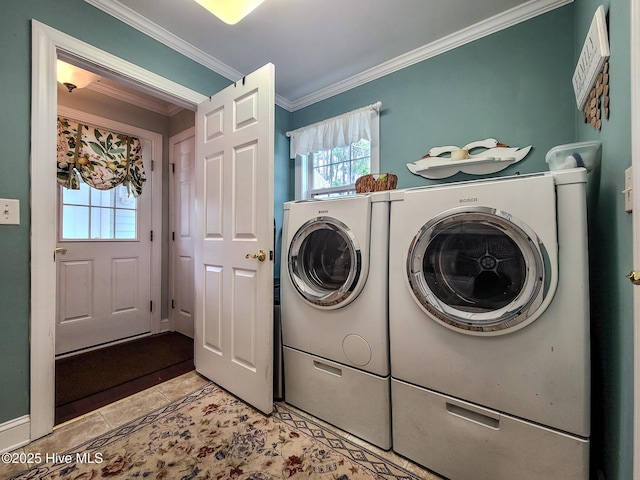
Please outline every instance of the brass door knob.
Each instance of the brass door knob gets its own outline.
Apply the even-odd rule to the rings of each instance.
[[[255,258],[262,262],[265,261],[266,257],[266,255],[265,251],[261,249],[257,254],[246,254],[245,258],[249,259],[250,258]]]
[[[632,284],[636,285],[640,285],[640,271],[636,270],[632,270],[627,276],[627,277],[631,282]]]

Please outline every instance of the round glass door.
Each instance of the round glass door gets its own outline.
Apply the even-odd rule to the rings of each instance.
[[[303,298],[314,305],[322,307],[330,307],[343,306],[357,296],[355,289],[361,274],[362,261],[360,248],[355,237],[345,224],[336,219],[328,217],[318,217],[307,222],[296,232],[289,247],[288,268],[293,285]]]
[[[507,213],[493,209],[477,207],[446,212],[425,224],[414,238],[409,250],[407,261],[407,272],[412,291],[419,304],[437,320],[449,327],[471,333],[500,332],[519,324],[531,316],[542,301],[545,281],[545,265],[537,237],[533,231]]]

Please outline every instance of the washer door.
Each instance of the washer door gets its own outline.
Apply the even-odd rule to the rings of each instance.
[[[448,327],[465,333],[480,334],[502,334],[524,326],[527,319],[531,319],[542,302],[548,273],[543,256],[544,250],[535,233],[524,224],[505,212],[483,207],[464,207],[446,212],[433,219],[423,226],[414,238],[409,249],[407,260],[407,276],[414,296],[421,307],[435,319]]]
[[[332,308],[344,306],[353,300],[359,292],[356,288],[362,274],[362,253],[355,236],[344,223],[332,217],[317,217],[303,224],[295,234],[290,244],[288,258],[288,269],[292,283],[301,296],[314,306]]]

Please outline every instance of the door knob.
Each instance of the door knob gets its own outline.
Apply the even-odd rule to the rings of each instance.
[[[632,270],[627,276],[627,277],[631,282],[632,284],[636,285],[640,285],[640,271],[636,270]]]
[[[67,252],[67,248],[61,247],[56,247],[54,251],[54,261],[56,260],[56,256],[59,254],[66,254]]]
[[[255,258],[262,262],[265,261],[266,257],[266,255],[265,251],[261,249],[257,254],[246,254],[245,258],[249,259],[250,258]]]

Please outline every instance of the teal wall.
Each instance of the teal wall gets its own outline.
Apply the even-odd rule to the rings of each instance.
[[[523,161],[504,170],[501,175],[547,170],[544,155],[553,146],[573,141],[575,134],[572,88],[570,80],[574,64],[573,31],[573,6],[567,6],[407,68],[293,113],[292,128],[297,128],[376,101],[382,101],[380,124],[381,146],[381,171],[397,174],[399,188],[435,183],[413,174],[406,168],[406,163],[416,161],[432,147],[446,145],[464,145],[472,141],[492,137],[510,145],[522,147],[533,145],[533,149]],[[461,173],[444,181],[462,180],[473,177]]]
[[[601,168],[590,175],[589,200],[591,294],[593,350],[594,404],[593,424],[595,457],[593,466],[602,473],[607,480],[624,480],[632,478],[633,440],[633,315],[632,286],[625,276],[632,269],[632,218],[624,209],[624,170],[631,165],[630,52],[630,0],[582,0],[575,3],[575,58],[578,56],[597,7],[602,4],[607,12],[610,50],[611,117],[604,121],[600,132],[585,124],[579,114],[576,122],[577,140],[600,140],[603,144]]]

